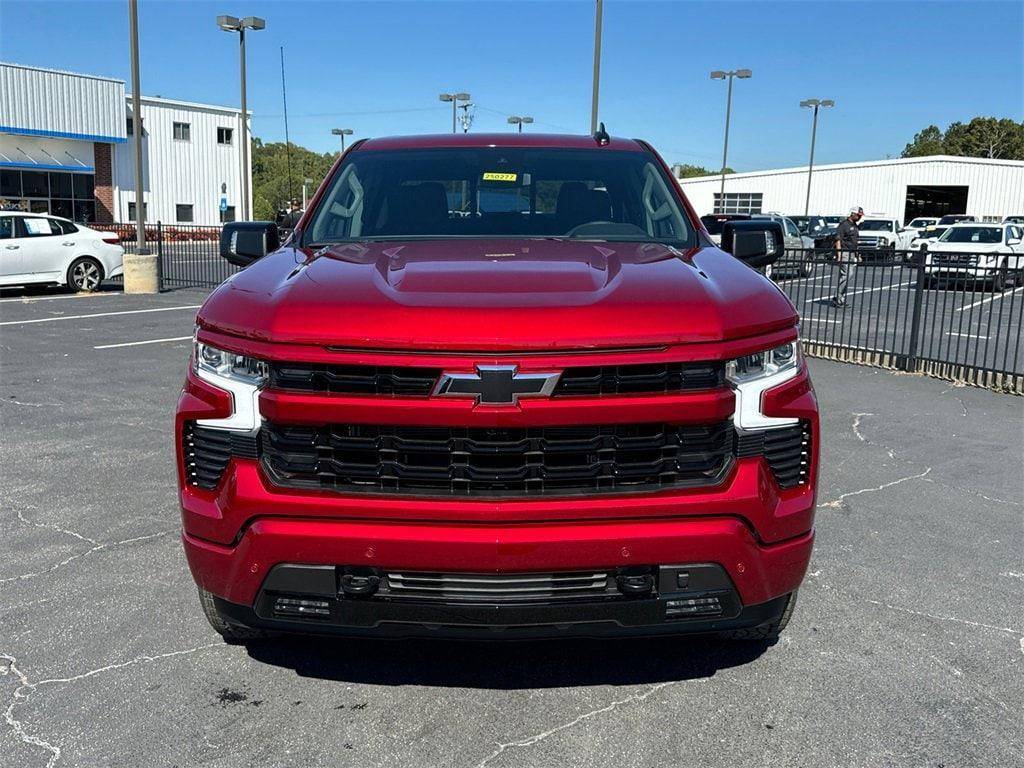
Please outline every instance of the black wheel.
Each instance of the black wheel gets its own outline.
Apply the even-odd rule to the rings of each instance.
[[[804,278],[807,278],[811,276],[814,270],[814,264],[810,262],[806,262],[801,269],[800,275]]]
[[[787,601],[781,614],[777,619],[759,626],[745,629],[733,630],[718,633],[723,639],[738,640],[772,641],[777,640],[788,624],[795,608],[797,600],[797,590],[788,595]]]
[[[993,278],[991,282],[991,290],[994,292],[1001,292],[1006,289],[1007,282],[1008,264],[1005,260],[999,267],[997,273]]]
[[[95,259],[91,257],[82,257],[77,259],[68,267],[67,280],[68,287],[75,291],[93,292],[97,290],[104,277],[102,265]]]
[[[218,612],[212,594],[200,587],[198,589],[203,612],[213,629],[221,635],[227,643],[238,644],[264,639],[273,636],[264,630],[251,628],[227,622]]]

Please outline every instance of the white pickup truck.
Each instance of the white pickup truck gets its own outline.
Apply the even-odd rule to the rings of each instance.
[[[858,248],[862,253],[860,257],[864,258],[875,250],[881,258],[894,250],[899,251],[908,250],[914,233],[905,229],[898,219],[878,215],[870,214],[860,221],[858,225],[860,234]]]

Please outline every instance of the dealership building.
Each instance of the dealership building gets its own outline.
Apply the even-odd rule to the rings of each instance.
[[[922,157],[814,166],[811,182],[809,213],[823,215],[846,214],[852,205],[862,206],[867,212],[900,218],[905,224],[915,217],[967,213],[981,220],[998,221],[1009,215],[1024,215],[1024,162],[968,157],[928,156]],[[699,214],[716,213],[756,213],[777,212],[792,216],[804,213],[808,187],[808,167],[803,167],[729,174],[725,178],[725,199],[720,201],[721,175],[681,179],[680,184]]]
[[[0,203],[34,212],[46,212],[87,223],[129,222],[135,219],[134,131],[137,125],[124,81],[0,62]],[[143,196],[147,222],[173,224],[212,224],[232,220],[241,210],[241,113],[239,109],[143,96],[142,103]]]

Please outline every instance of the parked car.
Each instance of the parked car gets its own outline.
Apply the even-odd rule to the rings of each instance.
[[[1024,215],[1011,215],[1004,218],[1003,223],[1008,223],[1015,224],[1024,225]]]
[[[972,215],[960,214],[949,214],[941,217],[938,222],[939,225],[946,226],[961,222],[972,222],[976,221],[976,217]]]
[[[834,247],[836,230],[839,224],[847,217],[842,215],[824,215],[820,217],[824,220],[825,224],[824,228],[819,228],[813,235],[813,247],[819,258],[824,257],[829,259],[834,258]]]
[[[905,255],[907,261],[911,261],[914,257],[914,253],[925,250],[945,232],[949,228],[944,226],[931,226],[920,232],[915,236],[911,242]]]
[[[916,217],[903,227],[909,235],[911,241],[922,232],[930,227],[937,226],[939,219],[936,217]]]
[[[722,632],[736,638],[775,638],[789,619],[811,553],[819,439],[817,405],[797,341],[799,315],[787,296],[755,269],[782,255],[782,230],[774,221],[728,221],[722,231],[726,253],[708,239],[665,163],[646,143],[599,134],[593,137],[496,134],[369,139],[348,150],[329,173],[287,244],[266,254],[278,237],[273,222],[226,223],[221,252],[253,262],[212,293],[198,313],[195,345],[177,410],[175,446],[185,552],[208,620],[227,640],[244,641],[272,632],[495,637]],[[481,211],[477,189],[531,202],[523,212]],[[446,197],[446,188],[467,190],[456,207]]]
[[[858,225],[860,234],[858,248],[861,259],[868,259],[880,257],[887,258],[895,251],[907,250],[913,237],[896,218],[875,215],[871,215],[861,220]]]
[[[60,217],[17,211],[0,211],[0,286],[18,286],[36,284],[51,284],[69,287],[77,291],[95,291],[104,280],[121,275],[123,271],[123,249],[116,233],[100,232]]]
[[[807,277],[813,272],[814,264],[812,258],[813,238],[803,236],[795,223],[789,218],[777,213],[752,214],[751,219],[765,219],[777,222],[783,226],[784,239],[786,251],[784,257],[770,266],[766,273],[776,279],[784,277]]]
[[[985,280],[997,291],[1003,290],[1009,281],[1021,286],[1024,275],[1024,226],[1016,224],[957,223],[953,225],[929,246],[925,262],[925,273],[929,283],[933,285],[948,279],[962,279]]]
[[[701,217],[700,220],[707,231],[712,241],[717,245],[721,245],[721,236],[723,227],[726,222],[733,221],[746,220],[750,219],[750,214],[709,214]]]
[[[788,217],[797,227],[801,235],[813,239],[819,232],[827,229],[835,224],[829,224],[825,217],[817,216],[794,215]]]

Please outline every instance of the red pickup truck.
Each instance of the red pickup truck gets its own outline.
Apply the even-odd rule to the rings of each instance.
[[[248,266],[215,290],[198,313],[195,344],[176,414],[176,444],[184,547],[208,620],[229,641],[242,642],[280,632],[498,637],[715,632],[733,638],[774,639],[788,622],[811,553],[819,444],[817,405],[798,342],[798,314],[784,294],[755,270],[783,253],[780,225],[768,220],[728,222],[717,248],[660,157],[644,141],[610,138],[602,131],[592,136],[464,135],[371,139],[356,144],[336,163],[285,244],[271,222],[225,224],[220,247],[226,259]]]

